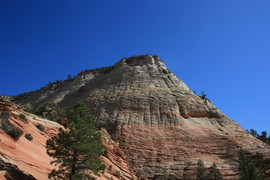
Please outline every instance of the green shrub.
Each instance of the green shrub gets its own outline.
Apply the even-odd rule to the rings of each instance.
[[[20,140],[18,139],[22,136],[23,132],[21,129],[15,126],[7,119],[3,120],[0,124],[2,126],[0,126],[3,131],[8,135],[14,139],[15,141]]]
[[[34,126],[38,127],[36,128],[43,132],[45,131],[45,127],[43,125],[39,124],[38,124]]]
[[[25,138],[29,140],[30,141],[34,140],[33,139],[32,135],[30,133],[26,133],[28,134],[25,134]]]
[[[52,102],[48,102],[43,104],[35,111],[35,114],[44,118],[46,118],[50,120],[55,121],[59,120],[60,117],[62,117],[63,110],[61,109],[57,103]]]
[[[22,136],[23,132],[20,128],[13,126],[10,130],[6,132],[6,133],[16,141],[18,141],[21,136]]]
[[[28,121],[27,117],[23,114],[21,113],[19,116],[19,118],[25,122],[26,123],[28,123]]]
[[[2,113],[1,111],[0,118],[0,119],[4,119],[2,120],[7,119],[10,117],[10,112],[8,111],[3,111]]]

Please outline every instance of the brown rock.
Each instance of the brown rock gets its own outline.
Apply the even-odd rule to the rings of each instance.
[[[108,179],[119,180],[117,179],[126,180],[137,180],[137,178],[134,171],[133,172],[133,168],[130,167],[125,154],[119,147],[118,143],[112,140],[110,136],[107,132],[107,131],[103,129],[102,132],[103,136],[102,141],[102,143],[104,147],[104,155],[100,157],[104,165],[105,164],[106,165],[106,169],[104,174],[103,174],[99,177],[96,178],[102,180]]]
[[[134,169],[141,172],[150,179],[155,179],[162,175],[165,170],[170,173],[171,178],[182,179],[195,179],[196,168],[196,164],[199,159],[203,160],[208,168],[214,161],[227,179],[237,179],[237,154],[240,148],[246,150],[252,154],[261,153],[265,159],[270,159],[270,150],[269,146],[254,138],[236,123],[217,109],[211,102],[196,95],[187,87],[185,83],[175,76],[172,72],[168,70],[163,62],[156,56],[147,55],[143,56],[123,59],[115,65],[113,70],[105,74],[77,76],[74,81],[60,86],[56,89],[50,88],[44,88],[16,101],[18,103],[25,106],[29,104],[33,106],[41,104],[49,100],[59,102],[62,107],[69,108],[79,101],[86,101],[94,114],[100,121],[105,122],[107,128],[110,133],[119,143],[121,149],[126,153],[128,160]]]
[[[66,118],[60,118],[57,122],[63,126],[66,127],[66,126],[69,122],[70,121]]]

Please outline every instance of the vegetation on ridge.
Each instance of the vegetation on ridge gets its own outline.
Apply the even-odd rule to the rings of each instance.
[[[105,74],[113,70],[114,68],[114,66],[107,66],[109,67],[104,67],[92,69],[87,69],[79,73],[76,77],[82,75],[91,74],[89,73],[96,74]]]
[[[91,69],[87,69],[81,72],[75,76],[73,78],[71,74],[68,74],[67,79],[65,80],[58,80],[51,82],[50,82],[43,87],[42,87],[39,89],[34,91],[30,91],[28,92],[22,93],[13,97],[12,100],[12,101],[16,101],[21,100],[26,98],[31,94],[39,91],[46,88],[50,88],[52,87],[61,85],[67,82],[73,81],[76,77],[86,75],[91,73],[94,74],[105,74],[113,70],[114,68],[114,66],[107,66],[109,67],[104,67]]]
[[[91,69],[87,69],[81,72],[75,76],[74,77],[70,74],[69,73],[66,80],[58,80],[51,82],[50,82],[43,87],[40,88],[40,89],[33,91],[22,93],[13,97],[12,100],[15,101],[21,100],[26,98],[31,94],[39,91],[46,88],[50,88],[56,86],[56,87],[63,84],[67,82],[73,81],[76,77],[81,76],[83,76],[89,74],[104,74],[108,73],[114,69],[115,67],[114,65],[112,66],[103,67]],[[126,62],[129,63],[134,60],[142,59],[151,54],[147,54],[145,55],[138,55],[136,56],[134,55],[128,58],[125,59],[127,59]],[[155,55],[150,55],[152,56],[156,59],[159,59],[159,57]]]
[[[264,143],[268,143],[266,144],[270,145],[270,135],[268,136],[267,137],[267,132],[266,131],[262,131],[260,135],[256,130],[252,129],[251,129],[247,131],[249,132],[249,133],[256,138],[264,142]]]
[[[127,60],[125,62],[128,64],[132,62],[133,61],[143,59],[147,57],[148,56],[151,54],[146,54],[144,55],[134,55],[128,58],[124,58]],[[150,55],[153,56],[155,58],[153,59],[158,59],[159,57],[155,55]],[[124,59],[123,57],[122,59]]]

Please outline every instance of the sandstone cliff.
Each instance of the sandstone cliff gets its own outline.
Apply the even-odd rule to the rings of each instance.
[[[0,119],[0,160],[11,165],[8,166],[6,165],[1,168],[1,170],[6,170],[6,176],[14,176],[12,172],[15,168],[6,168],[16,166],[21,171],[26,174],[30,174],[36,179],[47,179],[47,175],[53,168],[50,164],[51,158],[47,155],[45,145],[48,138],[56,134],[60,125],[54,122],[49,121],[28,113],[24,111],[19,107],[13,104],[6,100],[0,99],[0,111],[2,116],[5,113],[9,113],[9,116]],[[22,136],[16,141],[11,136],[7,134],[7,130],[11,127],[9,126],[18,128],[22,130],[23,132]],[[27,133],[31,138],[32,136],[32,140],[25,137]],[[40,126],[40,129],[36,128]],[[44,129],[43,131],[42,126]],[[0,172],[4,173],[3,171]]]
[[[49,164],[52,158],[47,155],[45,145],[46,147],[46,140],[58,133],[58,129],[63,127],[57,123],[39,117],[24,111],[19,107],[6,100],[0,98],[0,116],[1,114],[0,123],[0,179],[15,180],[44,180],[48,179],[48,173],[55,167]],[[120,149],[118,144],[110,138],[110,136],[103,128],[102,133],[102,143],[104,147],[104,155],[100,157],[102,161],[106,166],[105,173],[100,176],[96,176],[97,180],[101,180],[108,179],[117,180],[121,179],[126,180],[137,180],[136,176],[133,170],[128,163],[125,153]],[[17,141],[6,133],[8,128],[9,128],[6,122],[10,122],[14,127],[19,128],[24,132]],[[31,134],[32,139],[26,138],[25,134]],[[38,128],[37,127],[38,124],[43,125]],[[8,116],[2,116],[8,113]]]
[[[241,147],[252,154],[259,153],[263,155],[266,162],[270,159],[270,150],[269,146],[251,136],[235,122],[218,110],[211,102],[196,95],[188,88],[186,84],[173,74],[158,57],[149,55],[125,59],[115,64],[113,69],[109,72],[96,74],[90,73],[77,76],[73,81],[50,87],[45,87],[38,91],[30,93],[15,99],[18,104],[25,106],[36,106],[48,101],[58,102],[63,107],[68,109],[74,105],[77,101],[86,101],[93,113],[100,121],[104,122],[109,133],[119,142],[121,149],[125,152],[132,167],[137,171],[141,172],[150,179],[155,179],[161,176],[165,169],[170,175],[171,179],[195,179],[196,162],[200,159],[209,167],[214,161],[226,179],[237,179],[237,153]]]

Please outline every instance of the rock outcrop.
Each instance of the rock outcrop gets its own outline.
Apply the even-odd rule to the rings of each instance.
[[[5,179],[10,180],[37,180],[32,175],[28,174],[26,174],[22,171],[15,165],[10,163],[7,163],[1,160],[0,161],[0,179],[3,180]]]
[[[0,98],[0,175],[0,179],[15,180],[44,180],[48,179],[48,174],[56,167],[49,164],[53,159],[46,154],[46,142],[48,138],[54,136],[58,133],[58,129],[63,127],[57,123],[39,117],[24,111],[18,106],[6,100]],[[111,179],[112,180],[135,180],[137,179],[134,171],[128,162],[125,154],[119,147],[118,143],[112,140],[109,134],[103,128],[102,133],[102,143],[104,147],[104,154],[100,157],[102,161],[106,166],[105,173],[100,176],[96,176],[97,180]],[[10,122],[10,126],[18,128],[22,130],[23,134],[16,140],[6,132],[9,127]],[[40,126],[36,125],[40,124]]]
[[[120,148],[118,143],[111,139],[111,137],[105,129],[102,129],[102,143],[104,147],[104,154],[100,157],[102,161],[106,166],[105,172],[100,177],[96,176],[97,180],[108,180],[106,179],[115,180],[137,180],[136,174],[133,169],[129,164],[127,160],[127,158],[125,154]]]
[[[31,174],[32,178],[37,179],[47,179],[48,173],[54,168],[50,164],[51,158],[47,155],[45,145],[47,139],[57,134],[60,125],[54,122],[43,119],[31,114],[24,111],[19,107],[4,99],[0,99],[0,111],[1,115],[0,124],[0,159],[3,164],[8,164],[8,166],[5,165],[3,170],[7,171],[6,177],[11,176],[13,179],[17,179],[14,172],[18,169],[17,174],[21,175],[23,173],[27,175]],[[14,136],[14,134],[8,133],[10,128],[16,128],[22,130],[22,135]],[[42,127],[45,129],[42,131],[40,130],[36,127]],[[14,137],[18,137],[16,140]]]
[[[164,171],[170,174],[171,179],[195,179],[196,167],[198,160],[202,160],[208,168],[214,161],[222,172],[224,179],[237,179],[237,154],[240,148],[246,150],[252,155],[259,153],[263,155],[265,160],[270,159],[270,147],[262,142],[254,138],[235,122],[221,112],[207,99],[196,95],[188,88],[186,84],[173,74],[158,57],[149,55],[123,59],[117,63],[111,71],[105,73],[95,74],[90,73],[78,76],[73,81],[65,83],[56,87],[46,87],[38,91],[30,93],[24,96],[16,99],[16,102],[24,106],[36,106],[48,101],[58,102],[63,107],[68,109],[74,105],[77,101],[86,101],[93,113],[100,121],[104,122],[108,131],[119,143],[120,147],[126,154],[131,165],[136,171],[140,172],[150,179],[155,179],[163,175]]]

